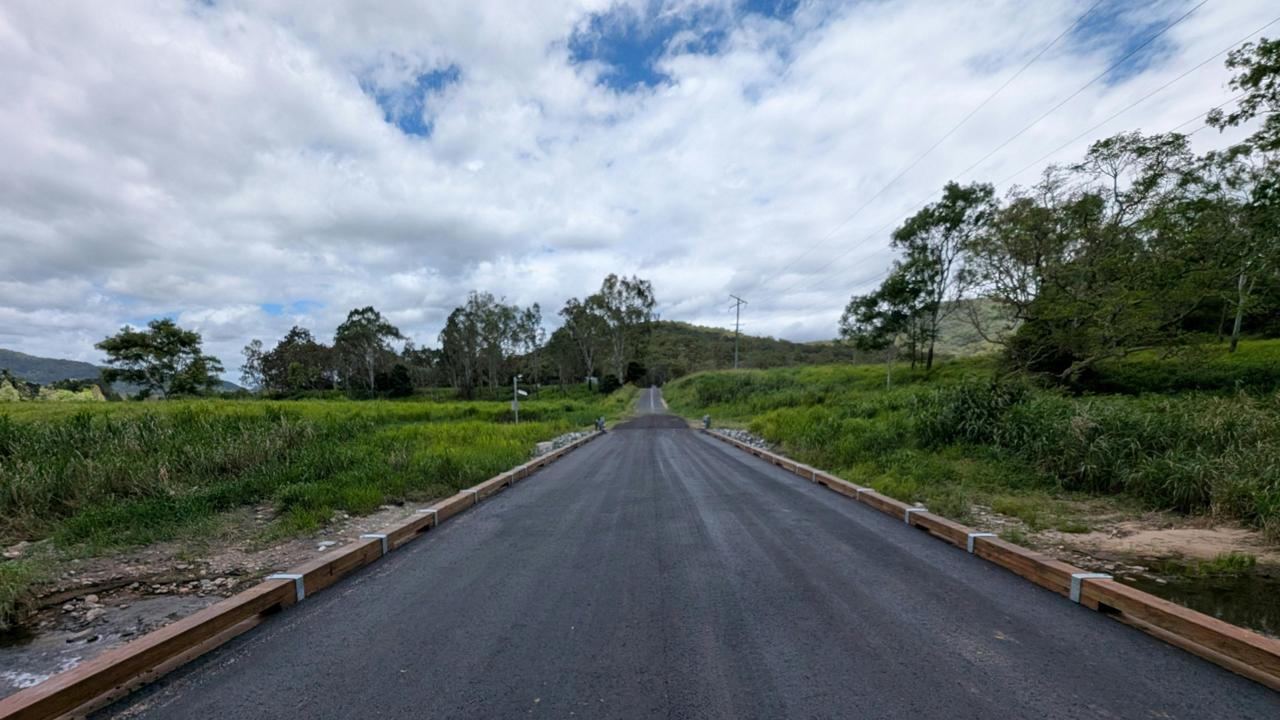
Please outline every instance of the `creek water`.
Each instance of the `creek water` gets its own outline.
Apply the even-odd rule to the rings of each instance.
[[[1166,584],[1140,577],[1120,580],[1128,585],[1230,623],[1273,637],[1280,638],[1280,576],[1257,573],[1235,576],[1167,576]]]

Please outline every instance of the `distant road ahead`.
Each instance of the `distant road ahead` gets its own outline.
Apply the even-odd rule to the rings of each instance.
[[[377,563],[163,680],[109,713],[136,713],[146,718],[271,718],[530,717],[563,718],[1044,718],[1216,718],[1278,720],[1280,695],[1042,589],[907,526],[695,432],[662,412],[661,395],[648,390],[639,397],[637,418]]]

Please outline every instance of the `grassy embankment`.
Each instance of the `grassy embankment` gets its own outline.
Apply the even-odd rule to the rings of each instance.
[[[615,416],[629,411],[636,392],[631,386],[606,397],[584,394],[521,403],[521,424],[513,424],[507,402],[210,400],[84,405],[29,403],[0,405],[0,548],[27,539],[57,553],[92,553],[192,536],[213,528],[222,514],[248,505],[270,503],[279,511],[271,533],[285,535],[313,530],[326,523],[337,510],[363,515],[388,502],[444,497],[527,460],[536,443],[589,425],[597,415]],[[4,628],[33,582],[47,569],[50,551],[0,563],[0,629]]]
[[[976,504],[1022,519],[1031,530],[1088,531],[1089,513],[1081,509],[1097,496],[1135,508],[1166,509],[1241,521],[1280,539],[1280,341],[1247,341],[1234,356],[1218,350],[1163,359],[1149,353],[1101,368],[1094,385],[1107,391],[1075,396],[1033,384],[1025,378],[998,377],[993,360],[961,359],[935,368],[932,376],[900,367],[894,372],[895,387],[886,391],[884,366],[835,366],[696,374],[668,384],[664,393],[673,409],[693,417],[709,412],[715,419],[745,426],[798,460],[824,468],[902,500],[923,502],[933,511],[968,522]],[[1017,529],[1012,540],[1024,540]]]

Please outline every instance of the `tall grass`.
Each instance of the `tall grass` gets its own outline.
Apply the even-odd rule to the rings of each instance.
[[[1213,391],[1172,394],[1117,394],[1072,396],[1017,377],[996,379],[995,367],[981,360],[949,363],[931,377],[903,370],[895,371],[896,387],[885,391],[883,367],[834,367],[698,374],[667,385],[666,396],[676,410],[748,422],[750,429],[805,461],[842,471],[901,499],[922,500],[961,519],[972,501],[996,502],[1012,492],[1037,498],[1033,509],[1025,502],[1007,503],[1035,525],[1077,528],[1079,523],[1054,509],[1052,494],[1123,495],[1150,507],[1243,520],[1280,539],[1280,394],[1276,394],[1280,367],[1271,368],[1269,389],[1252,393]],[[1258,377],[1266,375],[1257,359],[1275,356],[1280,342],[1268,342],[1243,367]],[[1140,357],[1135,372],[1148,385],[1159,385],[1151,357]]]
[[[616,416],[631,407],[637,390],[629,386],[607,397],[588,395],[523,402],[518,426],[506,402],[357,401],[321,400],[267,402],[222,400],[102,404],[72,408],[59,404],[15,403],[0,406],[0,547],[21,540],[53,539],[55,546],[89,553],[162,541],[212,526],[219,514],[247,505],[270,504],[279,512],[275,532],[286,534],[318,528],[340,510],[356,514],[369,513],[385,503],[441,497],[485,479],[528,459],[536,443],[591,424],[598,415]],[[42,570],[33,560],[0,561],[0,631],[12,622]]]
[[[174,537],[182,529],[239,506],[267,502],[277,507],[290,527],[305,529],[323,523],[334,510],[365,513],[388,501],[445,494],[488,477],[527,458],[536,442],[588,424],[597,414],[615,414],[626,406],[633,389],[610,398],[549,400],[522,403],[520,425],[513,424],[506,403],[305,401],[295,402],[205,401],[98,405],[70,412],[63,406],[29,404],[5,407],[0,413],[0,543],[53,536],[62,544],[87,543],[95,547],[144,544]]]

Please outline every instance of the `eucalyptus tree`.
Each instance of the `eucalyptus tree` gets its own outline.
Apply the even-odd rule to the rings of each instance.
[[[898,349],[904,342],[911,343],[913,334],[918,327],[923,290],[918,277],[904,271],[903,265],[899,262],[880,287],[872,293],[852,297],[843,312],[839,325],[840,338],[862,352],[885,352],[886,370],[886,388],[892,385],[892,372]]]
[[[1230,53],[1226,65],[1236,72],[1229,85],[1243,95],[1232,112],[1216,109],[1209,113],[1208,124],[1221,130],[1250,123],[1255,129],[1248,138],[1222,151],[1211,153],[1206,160],[1215,169],[1221,188],[1241,204],[1243,230],[1233,245],[1230,301],[1234,307],[1230,351],[1234,352],[1238,344],[1247,307],[1259,283],[1280,284],[1280,40],[1263,40],[1248,43]]]
[[[967,243],[984,228],[996,208],[992,185],[978,183],[962,186],[953,182],[945,186],[943,196],[939,201],[927,206],[908,219],[892,235],[892,246],[903,253],[900,271],[911,277],[910,284],[920,290],[919,305],[913,318],[920,324],[920,337],[924,347],[926,369],[931,370],[941,322],[957,307],[964,296],[968,276],[963,270],[963,251]]]
[[[607,326],[598,297],[594,295],[582,300],[570,298],[559,313],[563,320],[563,326],[579,355],[586,377],[594,377],[597,369],[599,355],[604,346]]]
[[[611,368],[619,383],[626,383],[628,365],[635,359],[640,356],[651,328],[656,302],[652,284],[648,281],[635,276],[628,278],[610,274],[604,279],[595,305],[604,321],[604,331],[608,349]]]
[[[345,371],[343,381],[349,390],[361,385],[369,392],[375,389],[377,372],[395,359],[395,352],[390,345],[391,341],[404,339],[403,334],[372,306],[350,310],[346,320],[336,329],[333,348]]]

